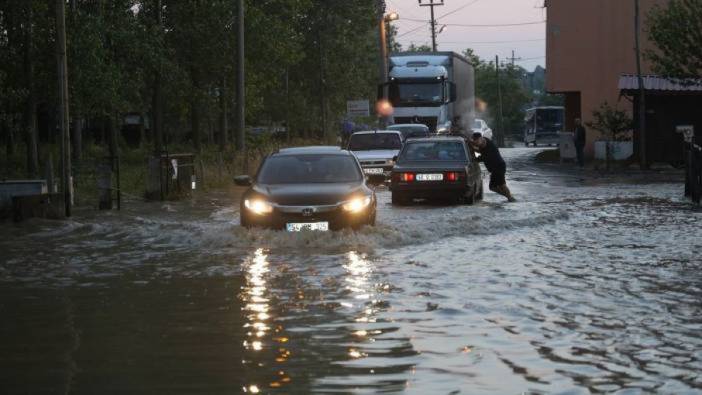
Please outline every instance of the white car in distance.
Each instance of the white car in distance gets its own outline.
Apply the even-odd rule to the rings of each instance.
[[[483,137],[487,138],[491,140],[493,139],[493,133],[491,129],[490,129],[485,121],[481,119],[475,119],[473,123],[472,130],[473,133],[481,133]]]
[[[393,158],[398,155],[402,145],[403,138],[402,133],[398,131],[383,130],[369,131],[356,132],[350,136],[347,149],[355,155],[359,161],[365,174],[383,174],[387,176],[393,168],[394,164]]]

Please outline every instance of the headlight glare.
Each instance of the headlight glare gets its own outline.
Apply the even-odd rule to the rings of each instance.
[[[269,203],[263,200],[259,199],[245,199],[244,204],[247,209],[254,213],[258,215],[270,214],[273,210],[273,206]]]
[[[365,197],[360,197],[351,199],[342,206],[344,210],[348,212],[357,213],[362,211],[371,204],[371,199],[370,195]]]

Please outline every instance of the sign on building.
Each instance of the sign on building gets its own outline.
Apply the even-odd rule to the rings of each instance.
[[[347,115],[350,117],[367,117],[370,115],[369,106],[369,100],[355,100],[353,101],[347,101]]]

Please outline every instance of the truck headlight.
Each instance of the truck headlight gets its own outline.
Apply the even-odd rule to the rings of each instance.
[[[352,199],[342,205],[343,210],[349,212],[353,213],[357,213],[362,211],[371,204],[371,199],[370,195],[365,197],[360,197]]]
[[[245,199],[244,204],[245,207],[252,212],[258,215],[270,214],[273,210],[273,206],[269,203],[261,199]]]

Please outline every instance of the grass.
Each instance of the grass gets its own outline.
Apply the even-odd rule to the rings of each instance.
[[[229,146],[222,152],[215,146],[204,146],[195,157],[195,172],[199,190],[224,188],[232,184],[234,176],[242,174],[254,175],[264,157],[275,150],[288,146],[299,146],[319,144],[317,140],[293,139],[290,144],[270,139],[258,139],[247,142],[248,149],[245,155],[237,152],[233,147]],[[98,177],[97,170],[100,164],[109,164],[107,147],[103,145],[85,144],[81,160],[72,162],[76,206],[97,206],[99,194],[97,182]],[[151,155],[151,147],[130,148],[122,143],[119,157],[121,189],[125,196],[143,199],[146,191],[148,159]],[[4,156],[0,163],[0,179],[27,179],[24,147],[19,145],[12,156]],[[42,144],[40,151],[40,170],[38,178],[46,179],[47,167],[52,163],[54,179],[58,180],[60,176],[60,148],[58,144]],[[170,154],[187,153],[195,153],[193,147],[186,145],[174,145],[168,148]]]

